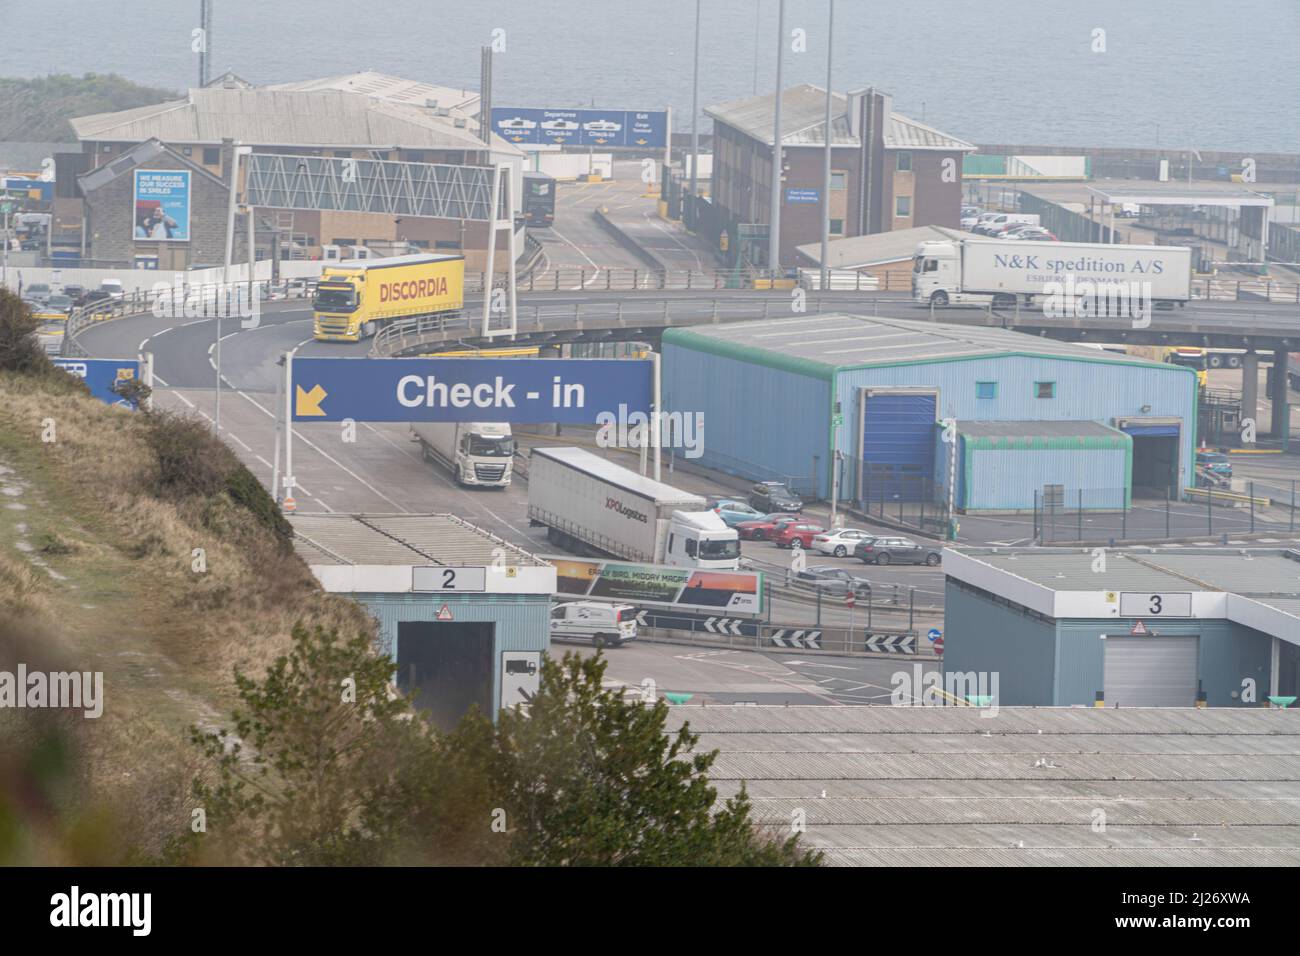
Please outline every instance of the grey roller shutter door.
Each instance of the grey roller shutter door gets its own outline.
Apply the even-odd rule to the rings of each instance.
[[[1104,664],[1104,693],[1106,706],[1160,706],[1177,707],[1194,705],[1198,686],[1198,636],[1110,636],[1105,641]]]

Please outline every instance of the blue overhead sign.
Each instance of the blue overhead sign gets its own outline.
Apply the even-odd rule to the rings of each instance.
[[[813,188],[800,188],[788,187],[786,191],[786,204],[815,204],[820,202],[820,190]]]
[[[79,359],[57,358],[52,362],[71,374],[84,380],[94,396],[108,404],[134,408],[134,403],[128,401],[114,391],[120,384],[138,377],[140,373],[138,361],[107,359]]]
[[[648,360],[619,359],[361,358],[303,358],[295,358],[292,363],[293,421],[338,421],[405,422],[460,421],[520,423],[595,424],[600,413],[649,412],[652,398],[652,363]]]
[[[658,149],[666,145],[668,128],[667,112],[599,109],[544,109],[495,107],[491,110],[493,130],[508,141],[519,144],[546,144],[566,146],[618,147]]]

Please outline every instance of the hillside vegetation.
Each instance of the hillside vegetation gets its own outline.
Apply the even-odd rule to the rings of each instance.
[[[173,91],[142,86],[115,74],[104,75],[89,73],[79,77],[61,74],[32,79],[0,78],[0,141],[31,142],[77,142],[68,119],[82,116],[128,109],[176,99],[180,95]]]
[[[473,710],[450,735],[436,732],[393,687],[394,663],[375,650],[376,623],[360,603],[324,593],[292,548],[292,531],[261,484],[201,419],[107,406],[49,361],[33,336],[37,321],[17,297],[0,289],[0,865],[215,864],[294,865],[818,865],[821,854],[804,850],[792,830],[757,828],[745,793],[722,802],[706,777],[717,753],[700,753],[687,727],[668,734],[666,702],[642,703],[605,686],[603,658],[544,658],[540,686],[527,714],[511,710],[495,722]],[[11,691],[24,673],[102,673],[99,715],[81,706],[17,705]]]

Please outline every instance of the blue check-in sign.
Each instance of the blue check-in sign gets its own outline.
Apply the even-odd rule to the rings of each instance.
[[[122,397],[117,390],[125,383],[140,376],[139,361],[132,360],[82,358],[78,359],[58,358],[51,361],[70,374],[82,379],[95,397],[108,404],[135,409],[135,404]]]
[[[293,421],[423,422],[444,421],[531,423],[594,424],[601,412],[616,413],[622,405],[630,412],[651,410],[653,363],[644,359],[334,358],[303,358],[292,360]]]

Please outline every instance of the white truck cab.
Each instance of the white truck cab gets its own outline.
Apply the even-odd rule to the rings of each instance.
[[[596,647],[618,646],[637,638],[636,607],[624,604],[611,604],[594,601],[575,601],[552,605],[550,620],[550,638],[564,640],[577,640],[591,644]]]
[[[673,566],[696,567],[703,569],[736,570],[740,555],[739,536],[736,530],[728,526],[715,511],[691,512],[675,511],[670,522],[663,563]]]

